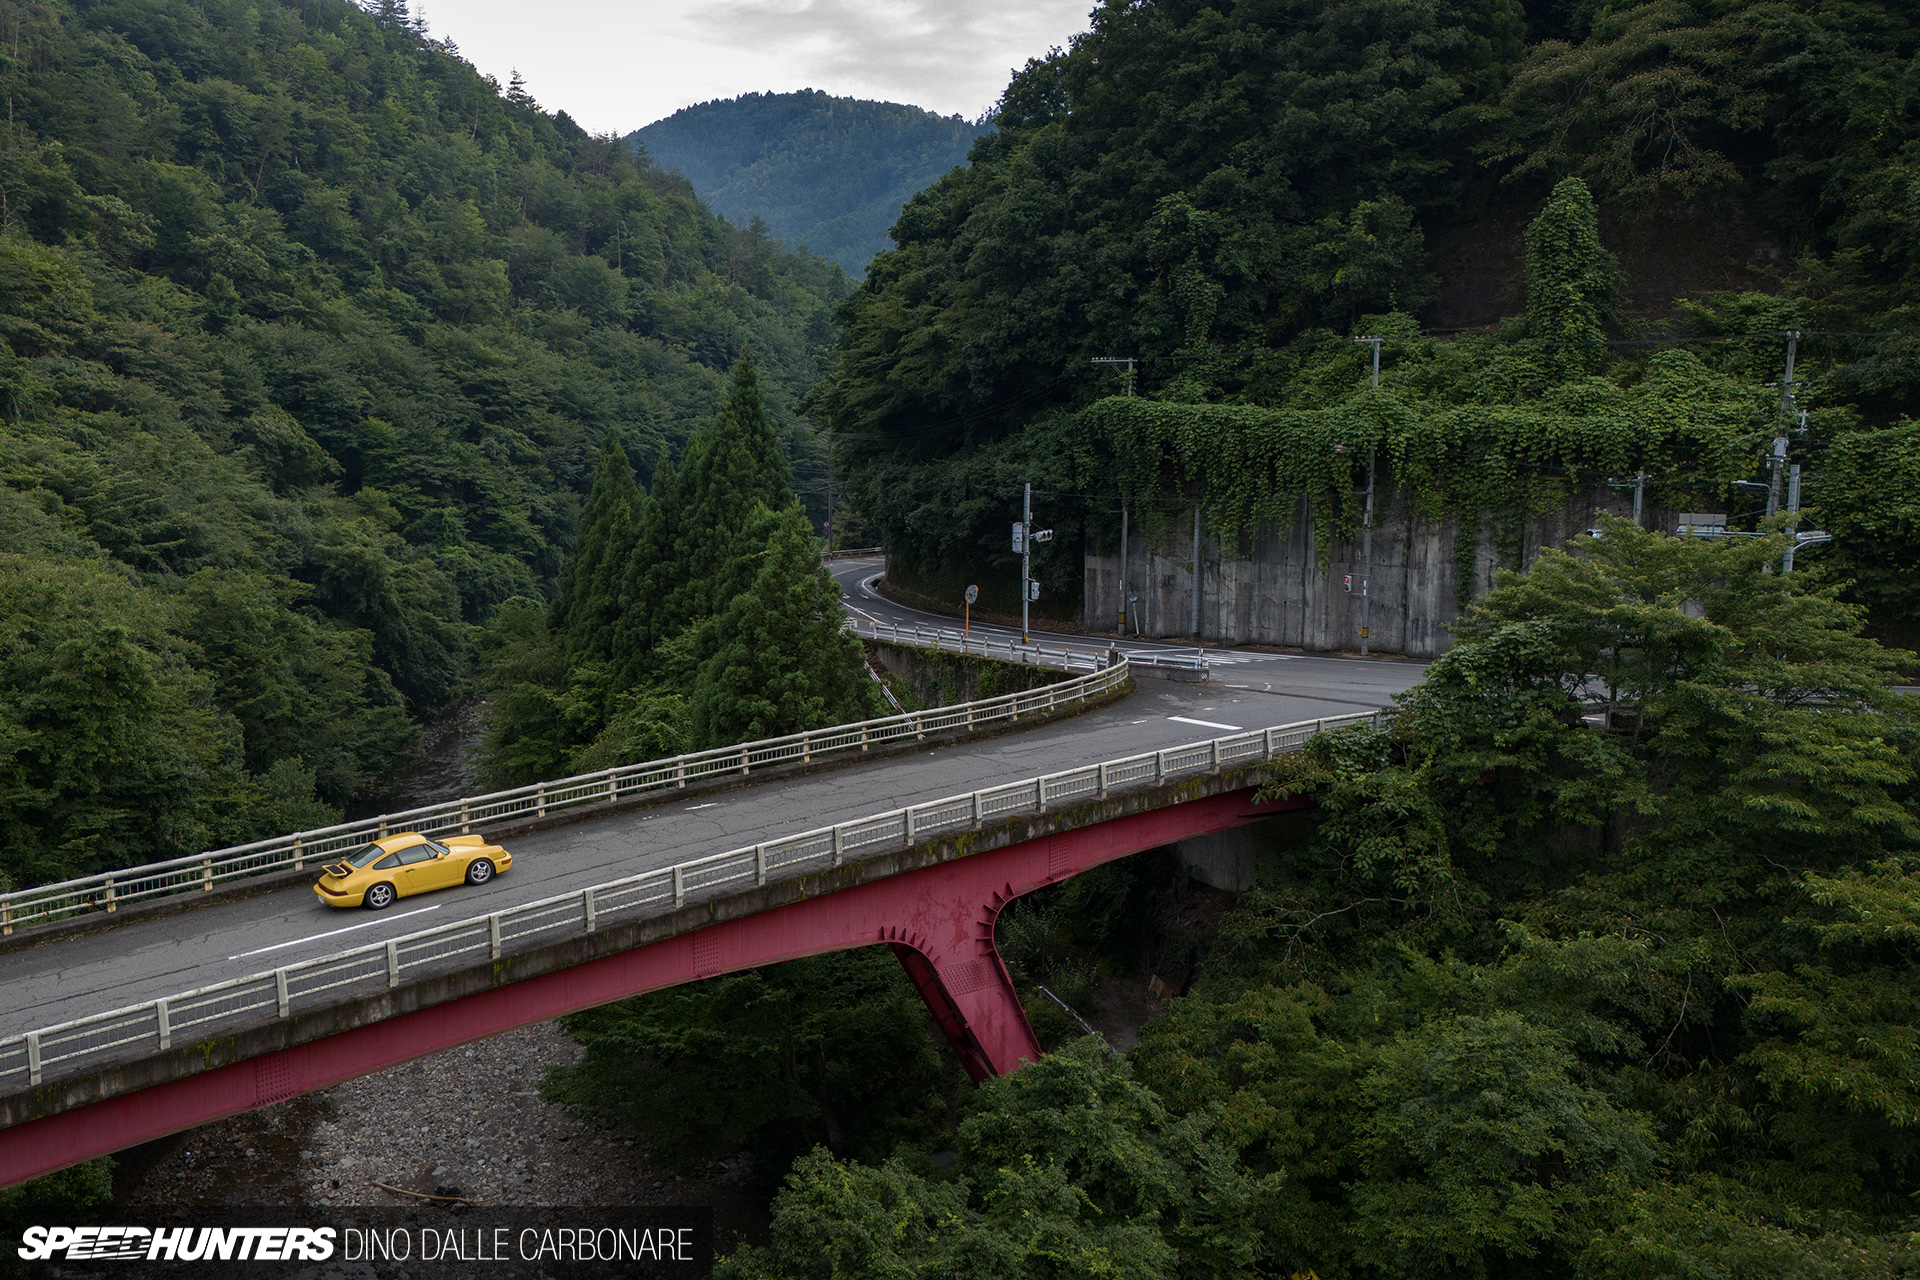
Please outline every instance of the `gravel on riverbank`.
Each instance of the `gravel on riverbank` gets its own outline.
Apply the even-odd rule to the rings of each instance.
[[[768,1211],[748,1156],[721,1161],[701,1180],[685,1180],[649,1156],[644,1144],[540,1098],[537,1087],[547,1067],[576,1063],[584,1050],[553,1023],[541,1023],[461,1046],[268,1108],[218,1121],[123,1154],[116,1176],[116,1199],[123,1210],[249,1206],[379,1206],[419,1203],[418,1196],[457,1196],[493,1205],[538,1207],[696,1205],[715,1209],[716,1245],[726,1253],[740,1240],[765,1243]]]

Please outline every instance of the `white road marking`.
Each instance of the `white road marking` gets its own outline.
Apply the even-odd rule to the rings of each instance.
[[[688,807],[686,811],[691,812],[710,807],[714,807],[721,802],[708,802],[697,805]]]
[[[1242,726],[1233,725],[1207,721],[1180,716],[1168,716],[1167,720],[1198,726],[1234,731],[1240,731]]]
[[[434,905],[392,915],[382,915],[378,918],[305,938],[280,943],[232,956],[228,960],[236,960],[324,939],[360,929],[436,910],[443,904]]]

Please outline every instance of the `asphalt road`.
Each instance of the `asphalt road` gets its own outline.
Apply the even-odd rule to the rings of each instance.
[[[721,793],[514,838],[514,870],[483,887],[466,886],[402,899],[383,914],[326,908],[306,886],[61,940],[0,956],[0,1035],[9,1035],[433,927],[647,870],[903,806],[1243,729],[1256,729],[1379,706],[1421,678],[1420,664],[1247,654],[1243,662],[1215,666],[1215,684],[1191,685],[1144,679],[1135,695],[1100,710],[1023,732]],[[911,612],[861,593],[850,603],[883,620],[913,620]],[[862,569],[844,565],[839,573],[857,578]],[[1060,637],[1085,647],[1086,638]]]
[[[1229,647],[1199,647],[1131,637],[1117,643],[1123,655],[1206,656],[1212,668],[1212,682],[1216,687],[1287,694],[1307,690],[1330,697],[1358,696],[1351,709],[1364,709],[1380,705],[1373,692],[1385,686],[1396,692],[1417,683],[1427,664],[1400,659],[1294,654]],[[835,562],[832,572],[851,613],[868,621],[958,629],[962,620],[907,607],[882,597],[872,585],[885,569],[881,556]],[[1107,653],[1112,637],[1046,631],[1035,626],[1030,633],[1034,644],[1093,655]],[[1021,641],[1019,627],[972,622],[969,633],[1002,641]],[[1380,667],[1400,668],[1401,675],[1388,677],[1378,674]]]

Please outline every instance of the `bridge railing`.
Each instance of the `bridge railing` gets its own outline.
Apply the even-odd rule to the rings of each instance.
[[[426,835],[466,834],[479,825],[623,800],[786,763],[803,762],[951,730],[965,730],[1051,711],[1102,696],[1127,682],[1127,669],[1121,664],[1047,686],[964,703],[702,751],[453,800],[163,861],[0,894],[0,933],[11,934],[17,926],[59,919],[183,892],[208,892],[239,880],[280,871],[301,869],[395,832],[416,831]]]
[[[264,1017],[286,1018],[344,994],[365,994],[461,965],[596,930],[612,919],[662,914],[734,886],[757,885],[834,867],[851,857],[911,846],[923,838],[973,828],[1002,815],[1045,812],[1052,806],[1107,795],[1110,791],[1293,753],[1318,732],[1361,724],[1381,725],[1387,712],[1363,712],[1236,734],[1098,763],[911,806],[692,860],[376,943],[0,1039],[0,1093],[167,1050],[177,1041],[195,1043],[235,1032]]]
[[[971,635],[959,630],[912,625],[908,626],[852,618],[846,628],[861,637],[884,642],[918,646],[1012,662],[1051,666],[1071,671],[1097,669],[1105,660],[1105,650],[1080,650],[1044,647],[986,635]],[[1203,655],[1126,652],[1124,658],[1133,665],[1188,670],[1208,670],[1209,662]]]

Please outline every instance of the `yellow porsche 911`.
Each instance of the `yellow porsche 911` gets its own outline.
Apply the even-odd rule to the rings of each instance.
[[[341,908],[361,906],[381,911],[397,898],[462,883],[481,885],[511,868],[511,853],[477,835],[452,836],[441,843],[412,832],[396,834],[367,845],[327,864],[313,892],[327,905]]]

